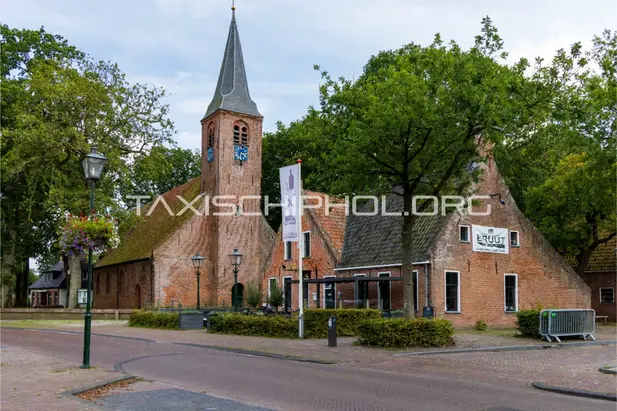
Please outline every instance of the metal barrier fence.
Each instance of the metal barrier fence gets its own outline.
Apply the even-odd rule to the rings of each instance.
[[[594,332],[595,334],[595,310],[591,309],[549,309],[540,311],[540,322],[539,331],[541,336],[551,342],[553,338],[558,342],[562,342],[558,337],[573,336],[581,336],[586,340],[588,336],[595,341]]]

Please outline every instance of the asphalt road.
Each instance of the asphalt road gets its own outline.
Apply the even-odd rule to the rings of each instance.
[[[91,363],[108,368],[115,367],[130,374],[170,384],[184,389],[233,399],[245,404],[280,410],[388,410],[439,411],[443,410],[548,411],[615,410],[615,404],[611,402],[573,397],[539,391],[528,386],[494,378],[479,378],[475,375],[466,378],[446,372],[421,369],[410,369],[391,372],[346,364],[342,365],[323,365],[259,357],[191,346],[105,336],[92,336]],[[2,345],[21,348],[81,363],[83,338],[80,334],[2,328]]]

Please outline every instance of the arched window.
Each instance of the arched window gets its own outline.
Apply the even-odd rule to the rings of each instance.
[[[241,128],[241,144],[244,145],[248,145],[248,128],[245,126]]]
[[[211,122],[208,128],[208,144],[207,146],[208,148],[213,147],[214,143],[214,124],[212,123]]]
[[[234,127],[234,144],[239,145],[240,143],[240,126],[236,125]]]

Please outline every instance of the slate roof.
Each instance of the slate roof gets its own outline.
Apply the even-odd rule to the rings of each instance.
[[[41,275],[37,281],[30,285],[29,289],[49,289],[66,288],[66,284],[64,282],[66,275],[64,271],[64,266],[63,261],[58,261],[50,270],[46,271]],[[48,281],[46,280],[47,276],[44,274],[48,274],[52,272],[52,279]]]
[[[321,197],[322,207],[313,209],[309,207],[308,211],[313,215],[315,221],[324,237],[339,261],[342,255],[342,251],[345,233],[346,218],[345,209],[342,207],[332,207],[326,214],[325,202],[326,196],[330,204],[341,203],[343,200],[323,193],[303,190],[304,196]],[[304,204],[318,205],[317,199],[306,199]]]
[[[157,204],[151,215],[147,216],[150,208],[156,199],[142,207],[138,223],[131,231],[126,238],[121,239],[121,245],[97,262],[96,268],[133,261],[151,258],[153,250],[165,241],[191,217],[195,215],[190,209],[179,216],[169,214],[162,201]],[[201,183],[200,178],[196,177],[185,184],[175,188],[163,194],[163,198],[174,214],[185,208],[185,204],[175,196],[180,196],[189,203],[200,194]],[[199,209],[202,199],[193,204],[194,209]]]
[[[235,17],[235,11],[233,11],[232,18],[220,73],[213,99],[208,107],[204,118],[208,117],[218,110],[225,110],[237,113],[261,117],[256,105],[252,100],[249,93],[248,86],[241,45]]]
[[[346,268],[398,264],[402,263],[402,231],[403,217],[381,215],[382,202],[380,198],[378,208],[378,214],[374,216],[359,216],[350,214],[347,219],[343,249],[342,261],[339,268]],[[427,260],[427,250],[433,242],[448,217],[439,215],[437,216],[421,216],[416,221],[412,233],[413,253],[412,257],[414,262]],[[400,195],[391,194],[386,197],[386,212],[403,212],[403,199]],[[357,210],[367,212],[374,210],[374,204],[370,202]]]

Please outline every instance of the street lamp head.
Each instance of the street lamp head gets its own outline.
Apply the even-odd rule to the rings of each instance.
[[[85,176],[87,180],[99,180],[102,174],[103,168],[108,158],[97,152],[96,146],[92,146],[91,151],[88,155],[86,155],[82,161],[82,165]]]
[[[195,269],[200,269],[202,261],[206,258],[202,256],[198,253],[196,255],[191,258],[193,265]]]
[[[237,248],[234,248],[234,251],[229,255],[231,264],[235,267],[239,266],[241,264],[243,255],[239,252]]]

